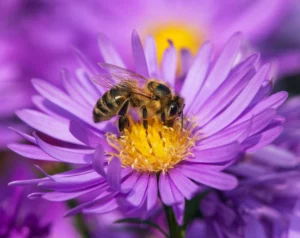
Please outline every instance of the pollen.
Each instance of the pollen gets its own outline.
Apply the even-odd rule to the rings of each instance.
[[[125,130],[121,137],[115,134],[107,133],[106,135],[108,143],[115,149],[116,153],[112,152],[106,153],[111,157],[118,157],[120,160],[123,167],[130,167],[135,170],[141,172],[165,172],[174,167],[175,165],[189,157],[193,156],[192,149],[199,138],[199,134],[196,130],[197,126],[193,121],[186,119],[183,123],[183,127],[180,119],[175,121],[173,127],[168,127],[164,125],[158,120],[154,120],[149,123],[147,131],[143,126],[143,124],[139,122],[131,124],[130,128]]]

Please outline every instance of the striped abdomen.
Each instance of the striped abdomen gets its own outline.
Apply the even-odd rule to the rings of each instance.
[[[94,108],[93,113],[94,122],[100,122],[111,119],[112,117],[116,116],[122,107],[125,101],[129,100],[130,93],[120,90],[113,88],[108,91],[104,93],[102,97],[98,100]]]

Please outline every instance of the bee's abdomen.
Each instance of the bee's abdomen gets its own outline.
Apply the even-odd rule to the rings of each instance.
[[[127,99],[129,95],[130,94],[114,88],[104,93],[102,97],[98,100],[95,107],[94,108],[93,112],[94,122],[99,122],[103,121],[108,120],[113,117],[116,116],[121,107]]]

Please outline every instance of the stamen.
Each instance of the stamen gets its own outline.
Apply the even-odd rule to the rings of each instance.
[[[106,135],[108,143],[117,151],[115,152],[106,152],[110,156],[115,156],[119,158],[123,167],[130,167],[135,170],[142,172],[165,172],[172,168],[181,161],[193,155],[191,151],[195,144],[200,138],[199,135],[199,131],[195,131],[197,127],[196,123],[186,118],[183,123],[184,128],[182,129],[181,120],[175,120],[173,127],[168,127],[162,124],[159,120],[155,119],[149,122],[148,129],[146,130],[141,122],[134,122],[131,118],[131,127],[125,130],[123,135],[119,137],[115,134],[107,133]]]

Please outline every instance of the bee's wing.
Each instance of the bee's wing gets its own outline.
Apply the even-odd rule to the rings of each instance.
[[[138,81],[134,79],[130,78],[124,78],[110,74],[98,74],[91,77],[91,80],[95,83],[103,87],[108,88],[116,88],[120,90],[129,92],[137,94],[148,98],[150,99],[154,96],[151,93],[145,90],[140,86]]]
[[[96,74],[98,75],[94,75],[89,79],[95,83],[105,88],[111,88],[116,86],[116,81],[114,77],[111,76],[113,75],[105,74]]]
[[[146,82],[148,79],[145,77],[129,70],[116,66],[111,64],[105,63],[100,63],[99,66],[107,71],[116,78],[125,79],[137,80],[139,83]]]

